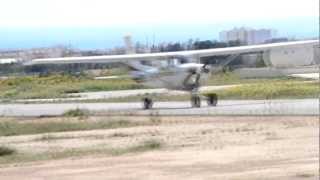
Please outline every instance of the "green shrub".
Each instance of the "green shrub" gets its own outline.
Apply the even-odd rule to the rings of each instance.
[[[80,117],[87,116],[89,115],[89,111],[87,110],[76,108],[78,109],[74,109],[66,111],[63,115],[63,116],[70,117]]]
[[[130,147],[130,151],[137,152],[152,150],[158,149],[161,148],[162,144],[162,143],[157,140],[147,140],[138,145],[131,148]]]
[[[0,158],[2,156],[6,156],[11,155],[15,153],[15,150],[11,148],[3,146],[0,146]]]
[[[144,147],[146,149],[157,149],[161,148],[162,145],[161,142],[160,142],[156,140],[146,140],[148,141],[144,141],[142,147]]]

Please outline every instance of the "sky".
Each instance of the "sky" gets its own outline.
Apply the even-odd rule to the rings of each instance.
[[[89,33],[104,31],[110,35],[104,35],[111,38],[103,39],[107,41],[121,34],[126,33],[139,37],[157,35],[160,39],[162,33],[166,34],[166,38],[178,37],[180,33],[188,33],[189,30],[193,36],[206,37],[200,32],[204,31],[208,32],[202,28],[216,28],[221,29],[221,27],[229,28],[233,25],[253,26],[257,25],[266,24],[266,26],[273,26],[273,22],[278,25],[289,20],[291,24],[305,23],[303,19],[308,19],[311,23],[307,26],[300,26],[304,32],[308,29],[312,29],[312,22],[318,20],[319,4],[318,0],[0,0],[0,39],[6,39],[0,43],[0,48],[28,47],[28,42],[36,42],[32,46],[50,45],[56,43],[62,43],[81,44],[90,42],[80,42],[82,37],[98,38]],[[73,31],[78,31],[78,36],[74,37]],[[24,39],[23,43],[19,42],[17,38]],[[292,27],[288,27],[288,31],[293,31]],[[40,43],[37,33],[42,38]],[[178,27],[184,27],[186,32]],[[171,32],[169,27],[175,27]],[[316,26],[312,32],[317,31]],[[73,42],[78,38],[79,42]],[[298,18],[302,22],[296,21]],[[281,27],[285,32],[285,27]],[[145,35],[140,31],[145,31]],[[198,30],[195,26],[199,26]]]
[[[305,16],[317,16],[319,9],[318,0],[0,0],[0,26],[5,27],[46,27],[95,26],[134,25],[143,23],[160,24],[183,23],[197,23],[235,21],[254,19],[291,18]]]

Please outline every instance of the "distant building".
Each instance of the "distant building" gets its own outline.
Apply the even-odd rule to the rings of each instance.
[[[124,38],[125,46],[126,50],[126,54],[135,54],[135,50],[132,42],[132,36],[130,35],[125,35]]]
[[[19,61],[17,59],[9,58],[5,59],[0,59],[0,64],[9,64],[16,63]]]
[[[231,30],[225,31],[220,32],[219,35],[220,41],[224,42],[235,41],[239,41],[243,44],[250,45],[255,44],[259,44],[264,43],[268,40],[273,39],[275,36],[276,38],[276,31],[271,29],[255,29],[242,27],[240,28],[235,28]]]
[[[287,47],[275,49],[268,51],[263,54],[263,57],[265,64],[275,67],[282,68],[292,67],[305,66],[310,66],[314,65],[319,64],[319,46],[318,46],[314,44],[309,44],[311,45],[298,45]]]
[[[28,60],[38,58],[50,58],[63,57],[69,55],[71,52],[72,54],[71,49],[67,48],[63,46],[55,46],[57,47],[43,48],[37,48],[21,50],[0,50],[0,59],[6,59],[11,58],[24,60]]]

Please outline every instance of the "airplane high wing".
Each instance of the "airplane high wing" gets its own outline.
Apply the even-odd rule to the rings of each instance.
[[[240,54],[250,53],[261,52],[269,51],[274,49],[285,48],[310,45],[315,45],[319,44],[319,40],[309,40],[305,41],[297,41],[291,42],[275,43],[256,45],[242,46],[234,47],[220,48],[200,50],[193,50],[173,52],[154,53],[138,54],[116,55],[98,56],[76,57],[51,58],[41,59],[35,59],[31,61],[26,63],[25,65],[48,64],[59,64],[82,63],[110,63],[121,62],[126,63],[132,61],[141,61],[164,60],[177,57],[182,57],[192,59],[211,56],[227,55]]]

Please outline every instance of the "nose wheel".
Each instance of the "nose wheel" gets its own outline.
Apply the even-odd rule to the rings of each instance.
[[[218,97],[217,94],[211,94],[207,96],[207,102],[208,106],[216,106],[218,101]]]
[[[201,100],[200,96],[196,95],[192,95],[194,96],[191,96],[191,106],[193,107],[200,108],[201,106]]]
[[[148,110],[146,109],[151,109],[153,105],[153,102],[151,98],[144,98],[142,99],[143,103],[143,109]]]

